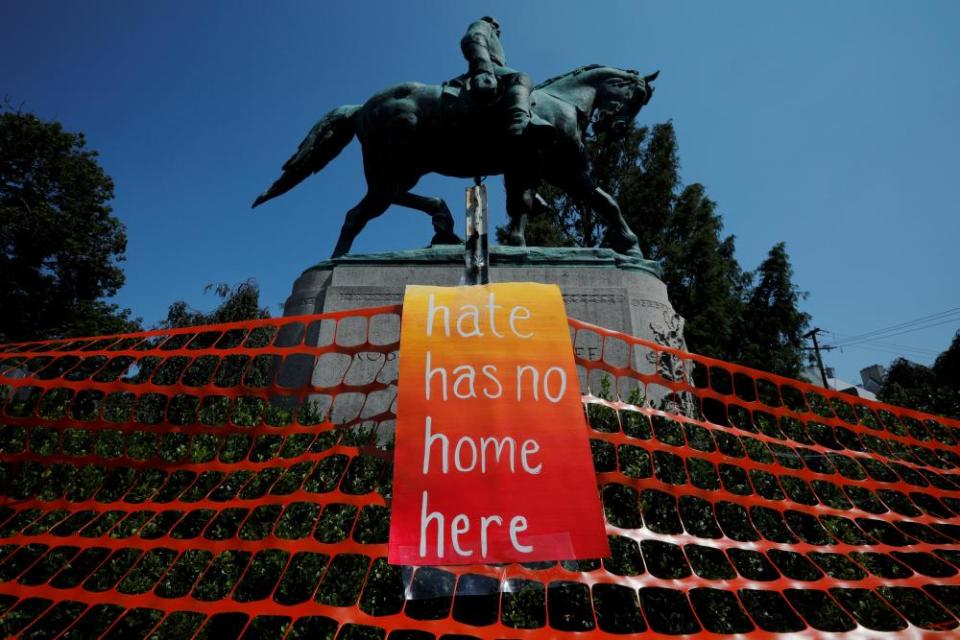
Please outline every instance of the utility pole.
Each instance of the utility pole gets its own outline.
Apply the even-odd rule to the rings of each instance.
[[[818,327],[817,326],[803,336],[805,338],[811,338],[813,343],[815,353],[818,366],[824,387],[829,389],[829,384],[823,363],[817,338],[818,334],[824,331]]]

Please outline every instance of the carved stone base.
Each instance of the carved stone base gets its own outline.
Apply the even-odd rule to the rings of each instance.
[[[683,321],[671,305],[656,262],[623,256],[608,249],[512,247],[491,247],[490,282],[529,282],[552,283],[560,286],[569,316],[609,329],[640,337],[673,347],[684,348]],[[405,284],[458,286],[463,269],[463,248],[455,246],[439,246],[428,249],[361,255],[350,255],[320,263],[306,270],[296,281],[284,309],[285,316],[308,314],[402,303]],[[582,353],[592,360],[595,354]],[[579,350],[590,346],[577,345]]]

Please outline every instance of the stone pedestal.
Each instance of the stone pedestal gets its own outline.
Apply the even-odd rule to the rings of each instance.
[[[490,282],[533,282],[558,284],[562,292],[569,317],[683,350],[683,319],[672,308],[656,262],[622,256],[609,249],[492,247],[491,252]],[[407,284],[458,286],[464,270],[463,247],[451,246],[377,254],[351,255],[319,263],[305,271],[296,281],[284,309],[285,317],[400,304]],[[353,424],[358,429],[376,429],[379,444],[391,440],[396,421],[376,419],[392,408],[396,398],[398,352],[386,353],[326,354],[315,361],[307,359],[285,364],[279,379],[284,386],[295,387],[310,381],[319,391],[310,397],[334,424]],[[629,349],[623,341],[605,342],[593,331],[578,331],[572,346],[579,357],[620,367],[629,366],[640,372],[651,372],[658,367],[678,367],[680,363],[659,359],[654,352],[643,348]],[[585,367],[577,366],[581,391],[662,408],[670,390],[655,384],[648,388],[630,376],[615,378],[597,368],[588,376]],[[395,344],[400,338],[400,323],[397,314],[382,314],[371,319],[349,318],[336,326],[337,344],[358,345],[369,339],[372,344]],[[343,384],[370,383],[374,378],[387,387],[371,393],[341,393],[335,400],[321,390]],[[317,335],[306,334],[310,344],[326,345],[333,340],[333,322],[322,321]],[[670,375],[683,375],[679,369]]]
[[[624,256],[608,249],[512,247],[491,247],[490,282],[534,282],[559,284],[570,317],[673,347],[683,348],[683,320],[672,308],[656,262]],[[306,270],[296,281],[284,308],[285,316],[319,313],[402,303],[405,285],[410,284],[458,286],[463,270],[463,248],[456,246],[439,246],[427,249],[362,255],[350,255],[322,262]]]

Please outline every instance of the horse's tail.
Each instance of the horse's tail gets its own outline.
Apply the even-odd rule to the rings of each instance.
[[[266,191],[256,198],[252,206],[256,207],[264,202],[287,192],[311,175],[320,171],[347,146],[356,133],[354,117],[361,107],[357,105],[344,105],[332,110],[317,122],[300,144],[298,150],[282,167],[283,173]]]

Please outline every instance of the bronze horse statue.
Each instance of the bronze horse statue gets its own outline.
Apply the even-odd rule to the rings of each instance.
[[[533,118],[523,137],[523,150],[508,139],[497,103],[478,104],[467,95],[465,77],[440,85],[402,83],[381,91],[362,105],[344,105],[329,112],[313,127],[271,187],[254,201],[254,207],[286,192],[327,165],[355,136],[361,141],[368,193],[348,212],[332,257],[348,253],[356,236],[367,223],[395,204],[423,211],[432,217],[435,234],[430,244],[456,244],[462,242],[453,232],[453,218],[443,200],[410,193],[420,178],[430,172],[465,178],[504,174],[510,245],[525,246],[524,229],[528,216],[543,206],[535,187],[544,179],[594,209],[602,218],[607,230],[603,245],[622,253],[640,255],[637,239],[624,220],[615,200],[592,182],[584,142],[589,124],[595,133],[622,134],[654,92],[651,84],[659,72],[644,77],[635,71],[591,64],[540,83],[532,94]]]

